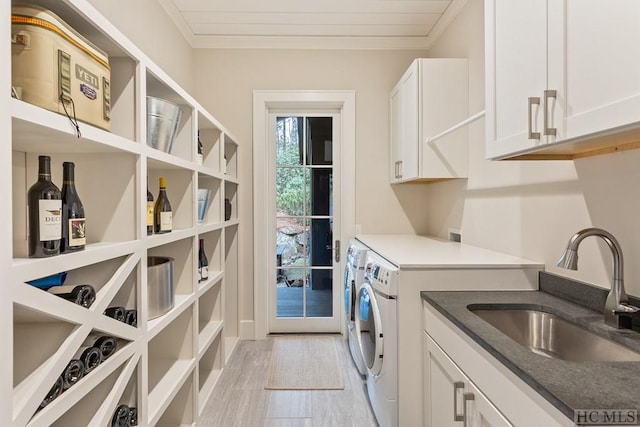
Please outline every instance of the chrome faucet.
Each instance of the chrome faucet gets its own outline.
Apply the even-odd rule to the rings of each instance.
[[[604,310],[604,320],[607,325],[617,328],[631,328],[631,316],[635,314],[639,314],[640,308],[629,305],[627,296],[624,289],[623,272],[623,256],[621,248],[618,242],[612,234],[602,229],[596,228],[586,228],[574,234],[570,239],[565,250],[557,264],[558,267],[574,270],[577,270],[578,256],[577,251],[579,246],[583,239],[590,236],[597,236],[603,239],[607,244],[611,250],[613,257],[613,278],[611,288],[606,300]]]

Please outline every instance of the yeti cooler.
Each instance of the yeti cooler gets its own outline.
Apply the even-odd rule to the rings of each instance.
[[[67,116],[73,121],[78,120],[108,130],[110,129],[110,69],[107,55],[79,34],[53,13],[38,6],[17,4],[12,7],[12,84],[18,97],[24,101]]]

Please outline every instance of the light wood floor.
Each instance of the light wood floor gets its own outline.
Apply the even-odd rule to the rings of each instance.
[[[336,335],[338,355],[345,384],[345,390],[316,390],[306,391],[264,390],[265,375],[273,343],[273,338],[257,341],[240,341],[229,362],[225,368],[203,412],[198,426],[233,427],[239,426],[254,427],[268,426],[287,427],[375,427],[377,424],[369,404],[364,380],[359,374],[351,358],[347,342],[343,337]]]

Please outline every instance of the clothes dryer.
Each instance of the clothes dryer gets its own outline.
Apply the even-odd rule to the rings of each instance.
[[[356,335],[355,324],[355,305],[357,288],[363,281],[368,247],[353,238],[350,242],[347,252],[344,280],[344,301],[346,325],[349,346],[353,361],[361,375],[365,376],[367,371],[362,358],[362,355]]]

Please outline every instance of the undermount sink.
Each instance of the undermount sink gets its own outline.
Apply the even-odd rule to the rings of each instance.
[[[640,354],[622,345],[594,333],[556,315],[534,309],[521,308],[515,309],[508,307],[496,308],[495,306],[471,305],[468,309],[524,347],[537,354],[551,358],[577,362],[596,361],[618,362],[629,361],[640,361]]]

